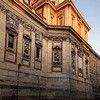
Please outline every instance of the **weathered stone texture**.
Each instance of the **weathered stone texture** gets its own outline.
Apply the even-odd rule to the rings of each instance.
[[[2,61],[4,61],[4,57],[5,45],[5,41],[6,27],[6,15],[1,12],[0,13],[0,27],[1,25],[0,30],[0,61],[4,62]]]

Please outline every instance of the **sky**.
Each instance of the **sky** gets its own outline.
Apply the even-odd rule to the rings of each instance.
[[[83,17],[90,27],[91,29],[88,34],[89,34],[89,43],[96,52],[100,55],[100,0],[72,0],[76,7]]]

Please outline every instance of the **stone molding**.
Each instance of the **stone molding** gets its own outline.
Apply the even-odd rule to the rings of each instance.
[[[35,32],[37,32],[37,30],[40,34],[41,32],[40,31],[36,29],[36,27],[30,24],[26,21],[25,20],[25,19],[20,17],[14,14],[14,13],[9,10],[9,8],[8,8],[2,4],[0,4],[0,12],[1,12],[12,17],[12,15],[14,15],[13,19],[14,18],[18,25],[19,24],[23,25],[23,27],[24,27],[30,31]],[[15,15],[16,17],[16,19],[15,19]]]
[[[69,35],[65,35],[67,36],[63,35],[58,35],[58,37],[55,33],[55,35],[47,34],[43,34],[43,38],[46,39],[56,41],[70,41],[70,39]]]
[[[4,13],[5,15],[8,11],[8,10],[4,5],[0,4],[0,11]]]

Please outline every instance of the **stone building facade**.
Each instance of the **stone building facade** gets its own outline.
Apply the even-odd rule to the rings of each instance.
[[[71,0],[0,0],[0,100],[10,100],[18,95],[18,100],[75,100],[95,100],[100,98],[100,57],[92,48],[88,43],[88,33],[90,29],[89,25],[85,21]]]

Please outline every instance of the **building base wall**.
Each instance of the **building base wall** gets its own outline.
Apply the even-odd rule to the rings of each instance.
[[[78,81],[77,80],[77,85],[74,83],[69,81],[74,81],[68,78],[62,77],[64,78],[60,77],[50,77],[46,78],[46,77],[37,76],[37,79],[40,79],[36,82],[38,83],[21,82],[21,79],[18,86],[18,88],[16,83],[15,81],[13,84],[9,85],[8,86],[6,81],[5,85],[3,84],[0,85],[0,100],[16,100],[15,97],[16,99],[17,93],[17,88],[18,90],[18,95],[19,99],[18,100],[95,100],[95,99],[94,95],[92,91],[85,90],[84,86],[86,86],[87,85],[82,82]],[[83,89],[81,88],[80,90],[80,84],[83,88]],[[83,83],[83,87],[82,85]],[[72,83],[74,84],[71,84]]]

